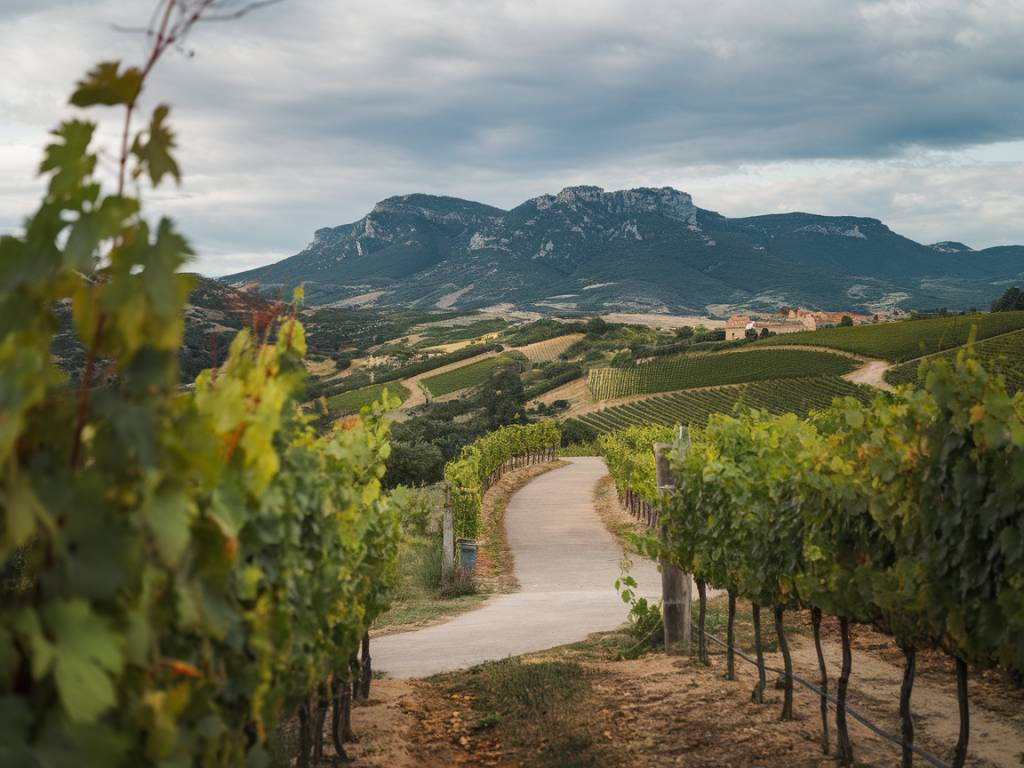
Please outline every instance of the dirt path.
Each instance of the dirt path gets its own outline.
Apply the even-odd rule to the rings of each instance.
[[[893,365],[885,360],[868,360],[861,367],[850,373],[841,377],[853,383],[872,386],[887,391],[894,391],[893,387],[885,380],[884,375]]]
[[[607,472],[602,461],[596,458],[574,458],[564,467],[544,474],[529,483],[512,498],[505,513],[508,542],[521,592],[495,596],[482,607],[445,623],[413,632],[390,635],[373,641],[374,667],[397,677],[420,677],[582,640],[594,632],[613,629],[625,621],[628,608],[620,599],[613,586],[620,573],[623,546],[606,529],[593,505],[594,487]],[[631,571],[644,593],[655,598],[660,594],[660,576],[653,562],[637,561]]]
[[[492,350],[473,357],[468,358],[415,375],[401,381],[401,384],[409,390],[410,396],[403,404],[399,411],[406,412],[427,402],[427,396],[425,391],[420,385],[421,380],[471,364],[487,358],[497,356],[497,352]]]

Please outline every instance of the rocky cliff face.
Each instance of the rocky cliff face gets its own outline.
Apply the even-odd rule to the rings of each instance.
[[[508,211],[466,200],[418,194],[388,198],[376,204],[370,214],[351,224],[317,230],[307,248],[287,260],[226,279],[235,282],[257,282],[271,290],[304,281],[312,301],[365,300],[388,306],[432,306],[440,302],[466,308],[505,304],[544,311],[598,310],[712,312],[773,308],[781,303],[866,312],[895,305],[956,307],[987,304],[1000,281],[1024,275],[1024,247],[1010,246],[976,252],[955,241],[923,246],[895,233],[876,219],[791,213],[733,219],[696,207],[690,195],[670,187],[607,191],[595,186],[575,186],[531,199]]]

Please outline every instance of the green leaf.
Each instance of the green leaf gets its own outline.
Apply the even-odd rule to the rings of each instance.
[[[170,152],[176,145],[174,134],[165,123],[170,108],[166,105],[159,105],[155,110],[146,134],[148,139],[144,142],[141,134],[133,141],[132,152],[139,160],[139,167],[136,173],[147,172],[154,186],[158,185],[164,175],[170,175],[180,184],[180,170]]]
[[[94,214],[83,214],[72,227],[65,249],[66,262],[70,267],[86,274],[92,273],[94,266],[94,254],[100,239],[98,222]]]
[[[116,703],[115,691],[108,675],[102,668],[85,657],[72,655],[58,659],[55,670],[55,679],[64,709],[72,722],[83,723],[93,722]]]
[[[36,612],[32,610],[24,610],[15,618],[14,627],[16,633],[27,641],[31,657],[31,669],[33,678],[39,679],[45,676],[52,666],[55,656],[55,650],[53,644],[46,638]]]
[[[13,549],[26,542],[40,523],[51,534],[54,528],[52,519],[25,477],[15,471],[11,471],[5,484],[0,490],[0,498],[7,513],[5,520],[6,528],[0,542],[0,558],[4,558]]]
[[[44,158],[40,166],[40,173],[55,171],[49,186],[49,194],[54,197],[65,197],[81,187],[85,179],[91,175],[95,168],[96,156],[87,152],[96,126],[92,122],[74,120],[62,123],[52,134],[60,140],[47,146]]]
[[[189,544],[192,513],[187,495],[181,487],[167,490],[158,491],[144,508],[142,514],[151,533],[159,555],[166,565],[172,568],[176,568]]]
[[[117,699],[111,676],[120,673],[124,665],[123,640],[110,626],[106,620],[94,613],[86,601],[77,599],[52,603],[44,607],[44,617],[47,628],[54,637],[54,677],[63,707],[71,721],[77,723],[93,722],[116,703]]]
[[[120,61],[98,63],[78,84],[70,99],[70,103],[79,107],[86,107],[94,105],[106,105],[111,106],[120,104],[127,105],[133,102],[137,97],[142,85],[142,72],[138,68],[129,67],[120,72]]]

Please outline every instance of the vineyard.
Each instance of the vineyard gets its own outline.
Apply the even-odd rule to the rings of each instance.
[[[866,622],[890,634],[905,657],[906,669],[900,701],[904,766],[911,766],[914,755],[911,706],[916,652],[939,648],[955,658],[961,728],[951,764],[964,766],[969,735],[967,680],[968,664],[1024,674],[1024,604],[1020,600],[1024,583],[1024,392],[1011,397],[974,357],[962,352],[956,358],[927,361],[926,387],[865,403],[848,398],[806,420],[751,411],[735,416],[713,415],[705,429],[691,429],[670,456],[675,489],[655,503],[663,536],[640,541],[648,554],[667,557],[697,580],[703,618],[706,585],[727,590],[730,602],[728,676],[734,677],[732,618],[737,596],[752,601],[759,676],[753,698],[760,701],[766,684],[759,625],[761,608],[771,611],[785,668],[782,719],[792,719],[793,667],[783,629],[786,610],[810,608],[819,662],[820,690],[830,690],[821,650],[821,615],[838,616],[843,647],[843,666],[836,691],[835,744],[841,763],[852,766],[854,758],[846,722],[846,698],[851,668],[849,624]],[[634,429],[601,438],[600,444],[619,491],[655,500],[650,441],[665,438],[658,428]],[[821,696],[822,748],[828,753],[830,726],[826,698]],[[706,660],[707,649],[701,617],[698,657]]]
[[[120,150],[95,146],[93,136],[115,134],[82,117],[56,127],[40,168],[46,182],[44,199],[19,236],[0,237],[0,318],[0,466],[0,695],[4,765],[191,766],[267,765],[281,722],[297,713],[302,742],[297,764],[322,751],[325,733],[343,757],[351,699],[370,690],[367,626],[387,607],[399,536],[397,514],[380,489],[390,445],[382,404],[320,436],[301,406],[306,334],[297,319],[301,292],[290,306],[261,312],[234,339],[220,366],[203,371],[186,392],[178,388],[178,355],[183,336],[185,303],[194,279],[181,271],[192,251],[170,221],[144,216],[136,188],[150,190],[179,175],[167,105],[158,105],[140,130],[133,120],[147,76],[159,56],[184,35],[202,12],[171,15],[169,4],[148,37],[153,50],[144,69],[103,62],[85,75],[70,99],[76,108],[118,107],[123,115]],[[84,370],[75,389],[51,359],[58,304],[71,304],[74,332],[86,351]],[[361,645],[363,667],[352,669]]]
[[[550,339],[537,342],[518,348],[517,351],[525,355],[533,363],[555,361],[583,336],[583,334],[568,334]]]
[[[494,357],[490,357],[449,371],[422,379],[420,383],[433,397],[438,397],[481,384],[485,381],[492,371],[501,366],[510,364],[522,358],[517,353],[506,353]]]
[[[462,449],[459,458],[447,464],[444,473],[449,488],[456,536],[471,539],[477,535],[480,522],[480,512],[484,493],[506,471],[517,466],[520,459],[526,464],[553,458],[562,436],[557,422],[546,420],[526,425],[510,425],[490,433]]]
[[[976,328],[977,340],[1024,329],[1024,312],[999,312],[961,316],[949,316],[843,328],[839,327],[784,335],[757,341],[756,345],[808,345],[828,347],[852,353],[881,358],[897,363],[962,346],[968,342],[972,328]]]
[[[857,362],[847,357],[826,352],[795,350],[753,350],[751,351],[686,355],[661,359],[624,368],[596,368],[590,370],[587,383],[589,392],[594,400],[606,400],[635,395],[771,379],[800,378],[821,375],[837,376],[850,372],[857,366]]]
[[[991,373],[1005,376],[1007,389],[1012,393],[1024,388],[1024,330],[985,339],[974,346],[975,353]],[[913,361],[893,368],[886,372],[885,378],[890,384],[897,385],[918,382],[919,362]],[[957,353],[951,351],[940,355],[947,359],[953,359]]]
[[[397,401],[399,406],[409,397],[410,393],[408,389],[401,384],[395,381],[386,383],[374,385],[340,393],[327,398],[327,403],[330,414],[341,415],[357,412],[361,409],[381,400],[386,391],[390,401]]]
[[[616,431],[629,426],[647,424],[703,426],[713,413],[731,413],[738,403],[773,414],[792,412],[802,416],[813,410],[829,407],[833,398],[850,396],[866,401],[873,396],[874,390],[854,384],[836,376],[818,376],[777,381],[771,380],[680,392],[657,396],[580,415],[577,419],[600,432]]]

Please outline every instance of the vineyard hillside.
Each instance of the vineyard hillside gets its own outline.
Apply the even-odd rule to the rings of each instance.
[[[1024,389],[1024,329],[983,340],[974,345],[974,350],[989,372],[1005,376],[1008,391],[1012,393]],[[897,385],[918,382],[920,362],[911,361],[890,369],[885,377],[890,384]],[[951,360],[958,354],[958,350],[950,350],[935,356]]]
[[[438,397],[481,384],[494,369],[512,362],[518,359],[517,353],[506,353],[461,366],[449,371],[422,379],[420,384],[434,397]]]
[[[370,405],[381,399],[382,394],[386,391],[391,398],[397,398],[403,402],[407,400],[410,394],[409,390],[398,382],[387,382],[341,393],[327,398],[328,408],[332,415],[343,415],[357,412],[362,408]]]
[[[523,354],[532,362],[550,362],[556,360],[579,340],[583,338],[583,334],[575,333],[540,341],[516,349]]]
[[[984,339],[1024,328],[1024,312],[993,313],[942,317],[849,327],[838,327],[774,337],[754,342],[759,345],[806,345],[826,347],[871,357],[877,357],[898,363],[961,346],[967,343],[972,328],[976,328],[977,340]]]
[[[702,426],[713,413],[731,413],[739,403],[775,414],[791,412],[803,416],[812,410],[828,407],[836,397],[851,396],[865,402],[875,395],[877,390],[851,383],[837,376],[815,376],[782,380],[769,380],[676,392],[652,397],[620,405],[615,405],[579,416],[576,420],[600,432],[610,432],[636,425],[655,424],[670,426],[695,424]]]
[[[857,366],[857,362],[848,357],[827,352],[787,349],[783,350],[758,350],[687,355],[663,358],[625,368],[594,368],[588,374],[588,389],[593,400],[606,400],[635,395],[773,379],[800,378],[819,375],[838,376],[848,373]]]

